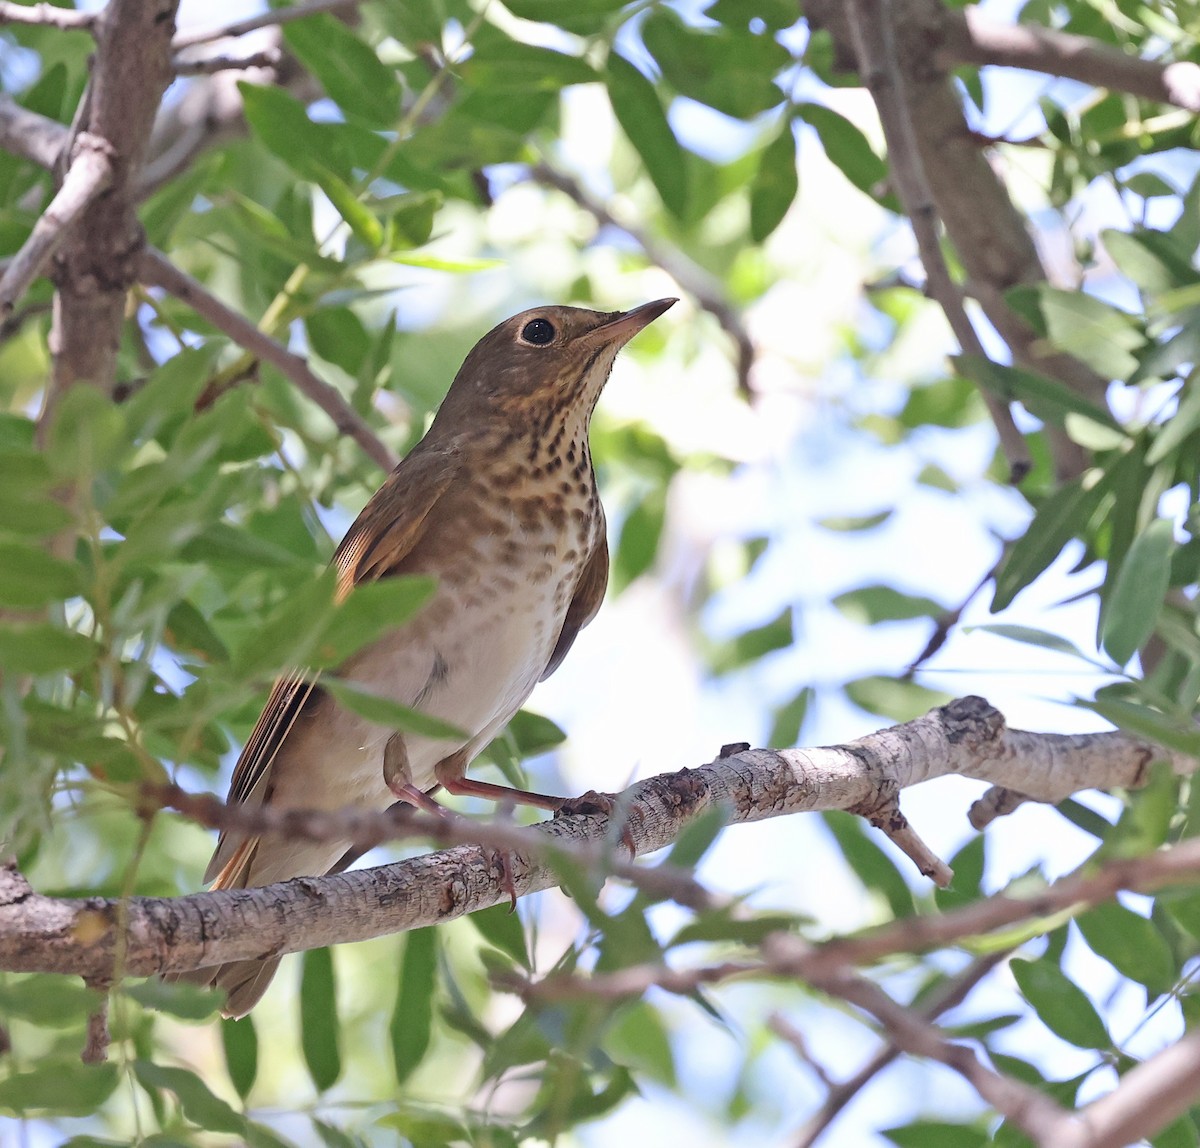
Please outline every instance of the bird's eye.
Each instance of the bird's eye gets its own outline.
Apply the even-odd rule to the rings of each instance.
[[[535,318],[526,324],[522,330],[521,339],[527,343],[539,346],[547,345],[554,339],[556,332],[554,325],[548,320],[544,318]]]

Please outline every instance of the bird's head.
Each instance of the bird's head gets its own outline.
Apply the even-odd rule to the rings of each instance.
[[[461,406],[484,407],[507,419],[544,419],[574,411],[589,417],[609,374],[617,353],[633,337],[678,300],[667,297],[624,312],[603,313],[571,306],[547,306],[528,309],[500,323],[483,337],[467,356],[442,406],[442,414]]]

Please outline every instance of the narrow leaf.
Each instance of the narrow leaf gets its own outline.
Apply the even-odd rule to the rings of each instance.
[[[332,956],[329,948],[307,950],[303,956],[300,1003],[301,1039],[302,1052],[312,1080],[318,1092],[324,1092],[339,1079],[342,1068],[339,1047],[340,1028],[337,1011],[336,986]]]
[[[665,206],[677,218],[683,216],[687,202],[687,180],[683,149],[674,135],[653,85],[636,67],[615,51],[609,54],[606,71],[606,84],[611,105],[618,122],[640,156]]]
[[[436,983],[437,939],[435,928],[428,927],[412,931],[405,941],[400,984],[389,1027],[394,1068],[398,1084],[402,1084],[408,1079],[424,1057],[429,1045],[431,1035],[434,995]]]
[[[1121,566],[1111,598],[1105,603],[1102,643],[1106,651],[1118,665],[1124,666],[1152,634],[1169,586],[1172,553],[1175,547],[1172,522],[1156,518],[1132,543]]]
[[[1017,959],[1010,961],[1010,968],[1021,992],[1045,1026],[1062,1039],[1083,1049],[1109,1049],[1112,1041],[1102,1020],[1091,1001],[1075,983],[1069,979],[1053,961],[1047,959],[1033,960]]]

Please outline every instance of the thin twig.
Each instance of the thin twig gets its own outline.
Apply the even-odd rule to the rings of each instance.
[[[28,238],[10,262],[0,280],[0,315],[8,316],[53,253],[65,239],[71,226],[88,206],[101,195],[110,184],[113,176],[112,149],[106,141],[85,131],[76,136],[74,157],[59,190],[34,226]]]
[[[0,0],[0,25],[19,24],[51,27],[66,31],[71,30],[93,31],[95,27],[99,13],[57,7],[48,3],[25,5],[5,0]]]
[[[800,1130],[793,1148],[811,1148],[841,1112],[866,1086],[871,1080],[899,1057],[902,1052],[893,1042],[888,1042],[850,1078],[840,1084],[831,1084],[820,1109],[808,1119]],[[939,987],[929,1000],[912,1009],[920,1019],[931,1022],[962,1003],[978,983],[999,964],[1008,959],[1012,950],[1003,950],[982,957]]]
[[[140,266],[140,278],[148,285],[160,287],[180,299],[249,352],[276,368],[330,417],[339,433],[350,436],[374,462],[386,471],[392,470],[399,461],[362,416],[355,411],[337,389],[318,377],[305,360],[222,302],[197,280],[177,267],[160,251],[151,247],[143,255]]]
[[[221,71],[242,70],[257,68],[276,68],[280,62],[283,53],[277,48],[268,48],[243,57],[232,57],[225,55],[216,55],[188,60],[181,59],[177,56],[172,63],[177,76],[211,75]]]
[[[287,7],[272,9],[253,17],[176,36],[172,46],[175,50],[220,39],[238,37],[261,28],[292,22],[318,13],[335,11],[356,7],[362,0],[308,0],[306,2]]]
[[[605,204],[590,194],[577,180],[545,163],[539,163],[530,167],[530,177],[534,182],[563,192],[602,226],[611,226],[625,233],[639,245],[649,261],[667,272],[684,291],[688,293],[701,308],[712,315],[735,343],[738,387],[745,395],[751,392],[750,375],[755,359],[755,348],[738,312],[726,295],[722,284],[706,270],[677,249],[662,243],[634,224],[617,218]]]

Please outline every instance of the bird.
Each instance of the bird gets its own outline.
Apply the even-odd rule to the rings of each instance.
[[[335,810],[350,806],[381,810],[398,802],[445,814],[432,795],[438,790],[560,810],[566,800],[465,777],[468,766],[518,711],[537,683],[557,670],[583,627],[597,615],[606,589],[609,565],[604,511],[598,495],[589,446],[591,416],[621,347],[678,301],[665,297],[621,313],[557,305],[525,310],[493,327],[466,356],[426,434],[391,472],[350,527],[333,555],[339,597],[370,581],[404,575],[432,576],[436,589],[419,612],[352,655],[335,672],[343,681],[449,723],[462,736],[439,739],[380,726],[340,705],[312,674],[300,669],[279,676],[234,768],[227,803],[281,809]],[[221,833],[204,879],[215,889],[236,889],[340,871],[354,843],[252,835],[228,829]],[[226,990],[224,1016],[244,1017],[265,993],[281,958],[268,956],[205,967],[181,978]]]

